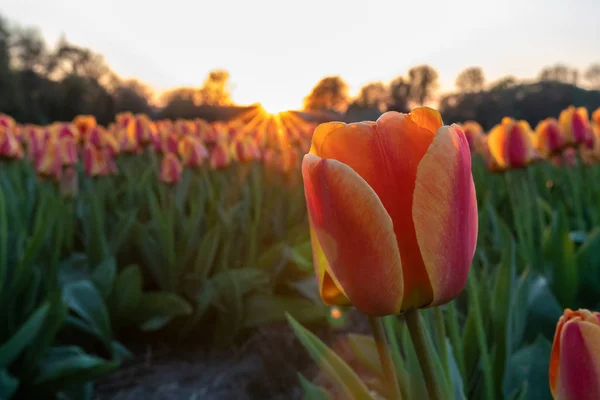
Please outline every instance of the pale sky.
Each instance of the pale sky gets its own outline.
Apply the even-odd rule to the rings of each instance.
[[[231,73],[234,101],[243,104],[262,102],[268,108],[298,108],[314,84],[325,75],[340,74],[349,84],[354,94],[361,85],[376,80],[388,81],[417,64],[427,63],[438,69],[443,90],[452,90],[455,77],[463,68],[474,65],[482,67],[489,81],[508,74],[523,78],[535,77],[543,66],[561,62],[583,69],[593,62],[600,62],[600,0],[505,0],[501,1],[467,0],[442,1],[312,0],[293,1],[277,0],[101,0],[4,0],[0,13],[11,21],[28,26],[37,26],[52,45],[63,32],[69,41],[103,54],[108,64],[122,77],[136,77],[159,91],[179,86],[200,86],[210,69],[225,68]]]

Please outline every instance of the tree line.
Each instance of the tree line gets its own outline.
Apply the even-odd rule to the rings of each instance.
[[[0,112],[8,113],[21,122],[44,124],[54,121],[67,121],[79,114],[92,114],[103,124],[113,121],[115,114],[124,111],[149,114],[154,118],[203,118],[208,120],[225,119],[237,114],[231,97],[230,76],[226,70],[212,70],[198,87],[179,87],[158,95],[147,85],[135,79],[122,79],[107,65],[102,56],[89,49],[70,43],[63,36],[54,47],[48,45],[38,30],[9,24],[0,16]],[[542,69],[536,78],[528,81],[509,76],[488,83],[481,67],[471,67],[460,72],[455,81],[456,91],[449,93],[439,94],[439,73],[430,65],[418,65],[388,82],[372,82],[363,86],[356,97],[350,96],[348,84],[339,76],[323,77],[304,98],[303,110],[333,112],[348,122],[375,119],[383,112],[390,110],[408,112],[413,106],[436,103],[445,118],[450,121],[476,119],[487,128],[496,123],[505,115],[521,118],[535,124],[539,118],[558,113],[563,108],[571,104],[588,107],[590,111],[600,105],[600,64],[594,64],[582,72],[563,64],[556,64]]]

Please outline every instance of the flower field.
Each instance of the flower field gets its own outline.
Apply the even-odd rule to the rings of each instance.
[[[93,398],[93,381],[117,370],[133,354],[122,339],[160,334],[174,345],[200,338],[211,346],[227,346],[248,331],[275,323],[288,324],[321,372],[298,379],[306,399],[349,398],[370,399],[600,399],[600,315],[600,247],[600,112],[572,107],[532,128],[527,122],[506,117],[486,133],[476,121],[443,121],[437,111],[422,106],[408,114],[386,113],[375,123],[317,125],[290,111],[273,115],[258,107],[230,121],[209,123],[202,120],[153,121],[144,114],[121,113],[110,126],[99,126],[91,115],[43,126],[17,124],[9,115],[0,116],[0,399],[52,396],[73,399]],[[345,324],[353,309],[370,317],[374,336],[352,333],[342,337],[348,351],[337,354],[307,328],[318,324],[334,331]]]

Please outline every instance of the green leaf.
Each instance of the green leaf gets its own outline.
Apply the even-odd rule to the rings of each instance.
[[[18,388],[20,383],[18,379],[9,374],[7,370],[1,367],[0,372],[0,399],[4,400],[8,400],[12,398],[16,392]]]
[[[600,254],[600,226],[591,232],[583,244],[577,249],[576,257],[579,274],[579,282],[584,296],[588,302],[593,303],[600,300],[600,257],[597,256]]]
[[[376,344],[374,338],[368,335],[352,334],[348,334],[348,343],[350,348],[359,362],[381,378],[384,377],[382,368]]]
[[[131,212],[125,213],[118,213],[118,221],[111,233],[108,244],[111,254],[115,255],[121,247],[125,241],[131,234],[132,229],[136,220],[137,214],[137,210]]]
[[[47,302],[40,306],[14,334],[0,348],[0,367],[5,367],[10,365],[32,341],[38,334],[43,326],[50,308],[50,304]]]
[[[142,297],[142,277],[140,268],[136,265],[130,265],[122,270],[117,277],[114,290],[111,296],[111,307],[116,319],[121,320],[118,322],[126,322],[122,320],[132,317],[138,307]]]
[[[107,310],[101,295],[94,285],[89,281],[79,281],[67,284],[63,289],[63,298],[71,309],[85,321],[98,338],[102,340],[109,349],[112,335],[110,321]]]
[[[307,350],[313,359],[318,365],[333,381],[338,387],[341,393],[345,394],[347,398],[360,400],[367,399],[373,399],[373,397],[358,375],[336,354],[317,337],[301,325],[292,317],[288,314],[287,318],[296,336]]]
[[[302,374],[298,373],[298,376],[300,383],[302,389],[304,394],[304,400],[332,400],[332,396],[323,388],[315,385],[311,382],[306,379]]]
[[[529,286],[529,292],[527,304],[528,315],[527,318],[527,329],[528,337],[534,339],[538,334],[542,334],[549,339],[553,338],[555,326],[558,320],[563,313],[563,308],[561,307],[548,286],[547,280],[543,276],[538,276],[531,279]]]
[[[113,257],[109,257],[104,260],[97,266],[95,268],[92,274],[92,280],[98,290],[105,300],[110,294],[114,284],[116,272],[116,261]]]
[[[75,346],[53,347],[39,365],[39,373],[34,383],[36,393],[49,393],[83,384],[101,377],[114,370],[118,367],[118,362],[107,361],[101,358],[87,354],[78,347]]]
[[[193,310],[189,303],[180,297],[173,293],[167,292],[154,292],[143,294],[137,308],[135,313],[137,321],[142,324],[144,329],[149,330],[158,329],[164,326],[168,319],[179,316],[183,316],[192,314]]]
[[[244,327],[249,328],[259,326],[267,323],[286,320],[285,314],[288,313],[301,322],[311,323],[319,320],[323,321],[325,317],[325,308],[305,299],[289,296],[274,295],[263,293],[255,293],[244,298],[245,316]]]
[[[544,400],[552,398],[549,388],[549,378],[548,374],[551,349],[551,343],[543,337],[538,337],[533,344],[521,349],[511,357],[507,374],[504,378],[503,385],[503,393],[506,398],[513,397],[517,391],[521,389],[525,382],[527,386],[527,400]]]

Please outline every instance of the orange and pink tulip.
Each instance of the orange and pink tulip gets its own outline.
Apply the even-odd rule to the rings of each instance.
[[[184,136],[180,141],[178,145],[178,151],[181,158],[185,166],[193,167],[197,167],[203,164],[203,163],[209,156],[208,151],[200,139],[192,136]]]
[[[561,151],[565,144],[564,137],[559,124],[555,118],[546,118],[537,125],[535,131],[535,147],[542,156],[547,157],[556,154]]]
[[[487,140],[490,152],[498,166],[503,169],[516,168],[521,168],[526,166],[534,160],[535,153],[532,141],[532,132],[528,123],[522,120],[518,121],[511,118],[505,117],[500,124],[496,125],[490,132]]]
[[[210,153],[210,165],[212,169],[220,169],[225,168],[229,166],[231,162],[231,156],[229,146],[224,142],[218,142],[213,148]]]
[[[557,324],[551,354],[549,374],[551,392],[555,400],[595,400],[600,399],[600,313],[583,310],[574,311],[566,309]]]
[[[474,121],[466,121],[460,125],[467,139],[471,152],[475,152],[479,146],[480,141],[481,141],[484,134],[483,129],[480,124]]]
[[[478,220],[475,190],[471,172],[471,156],[467,139],[458,125],[444,126],[439,112],[422,106],[407,114],[387,112],[376,121],[351,124],[335,123],[322,124],[315,130],[310,151],[303,159],[302,171],[310,224],[315,270],[322,299],[328,305],[352,305],[365,314],[375,316],[397,314],[410,309],[441,305],[454,299],[464,288],[476,245]]]
[[[559,122],[563,131],[565,142],[572,145],[581,144],[585,144],[588,139],[589,141],[591,127],[590,126],[588,111],[585,107],[577,107],[571,106],[561,112],[559,118]]]
[[[162,160],[161,164],[160,175],[160,179],[163,183],[170,184],[174,184],[178,183],[181,177],[182,171],[182,166],[180,161],[174,153],[167,153]]]

